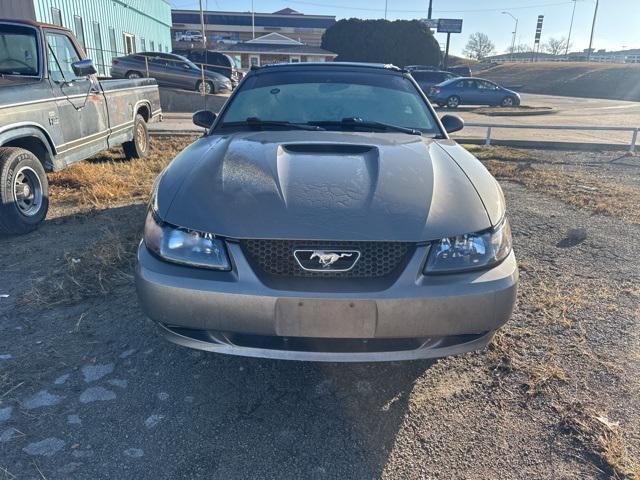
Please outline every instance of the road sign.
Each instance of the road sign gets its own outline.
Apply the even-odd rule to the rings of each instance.
[[[434,29],[438,27],[438,19],[421,19],[421,22],[426,26],[429,28],[434,28]]]
[[[437,32],[442,33],[461,33],[463,20],[461,19],[439,19],[437,26]]]
[[[539,15],[538,18],[536,30],[535,39],[535,44],[539,44],[540,42],[544,17],[544,15]]]

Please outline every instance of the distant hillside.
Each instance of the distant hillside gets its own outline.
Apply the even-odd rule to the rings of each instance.
[[[492,80],[507,87],[514,87],[523,92],[556,95],[625,100],[640,101],[640,64],[611,64],[568,62],[559,63],[553,62],[541,62],[530,64],[507,63],[482,69],[478,68],[473,70],[474,75]]]

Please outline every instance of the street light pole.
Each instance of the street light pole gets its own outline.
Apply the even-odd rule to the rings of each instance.
[[[387,17],[387,14],[388,0],[385,0],[385,9],[384,18],[386,21]]]
[[[502,14],[505,14],[510,16],[511,17],[515,20],[515,27],[513,33],[512,43],[511,50],[510,60],[513,61],[514,52],[518,26],[518,19],[514,15],[509,12],[503,10]]]
[[[596,22],[599,3],[599,0],[596,0],[596,4],[595,6],[593,19],[591,31],[589,47],[587,57],[587,61],[590,61],[592,52],[592,48],[594,33]]]
[[[255,15],[254,4],[254,0],[251,1],[252,27],[252,39],[255,39]]]
[[[568,55],[568,51],[570,47],[570,42],[575,13],[576,8],[577,0],[573,0],[574,3],[573,8],[568,36],[566,44],[565,55],[566,59]]]
[[[429,0],[428,15],[428,19],[432,19],[432,1],[434,0]]]

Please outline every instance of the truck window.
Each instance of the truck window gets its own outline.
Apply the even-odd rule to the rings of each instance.
[[[63,34],[47,32],[46,34],[47,48],[49,49],[48,56],[48,68],[50,77],[54,82],[71,81],[77,79],[71,66],[72,63],[80,60],[79,55],[69,37]]]
[[[37,42],[36,31],[32,28],[10,25],[2,25],[0,28],[0,74],[7,75],[12,75],[35,76],[39,75],[39,52],[37,46]]]

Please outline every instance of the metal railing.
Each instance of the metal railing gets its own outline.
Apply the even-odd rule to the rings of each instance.
[[[634,153],[636,148],[640,127],[621,127],[599,126],[556,125],[527,125],[519,124],[515,125],[511,124],[491,124],[470,122],[465,124],[465,127],[473,127],[486,128],[486,133],[484,145],[491,146],[491,134],[494,129],[525,129],[548,130],[564,130],[587,131],[600,131],[627,132],[631,132],[631,141],[629,145],[629,152]]]

